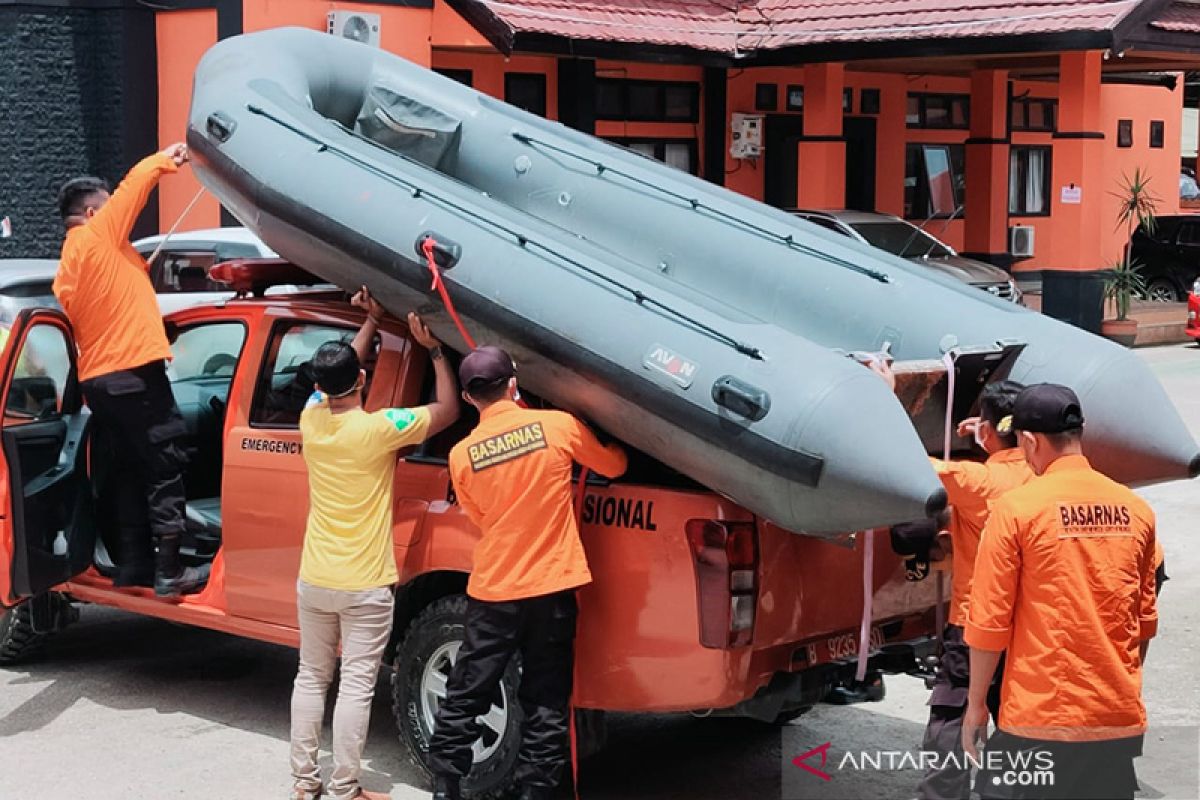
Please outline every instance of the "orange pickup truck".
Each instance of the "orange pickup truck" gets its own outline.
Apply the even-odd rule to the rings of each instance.
[[[169,315],[175,357],[169,374],[189,431],[187,557],[213,566],[208,588],[177,603],[157,600],[149,590],[113,588],[112,530],[102,448],[88,441],[88,419],[75,379],[75,349],[67,319],[48,308],[21,312],[3,349],[0,509],[0,664],[30,656],[77,616],[76,603],[91,603],[291,646],[299,644],[294,594],[307,508],[307,484],[297,417],[312,387],[303,387],[305,360],[325,340],[352,337],[363,318],[339,293],[315,290],[262,298],[264,283],[305,284],[302,272],[280,263],[234,262],[222,268],[244,297]],[[584,750],[596,743],[603,711],[720,713],[747,716],[771,723],[795,718],[853,672],[862,604],[862,541],[831,542],[790,534],[635,452],[626,478],[587,487],[583,536],[596,582],[580,593],[577,696]],[[395,555],[401,577],[390,656],[399,739],[422,765],[434,713],[459,646],[467,579],[478,534],[456,504],[445,461],[452,443],[474,422],[467,414],[457,427],[403,456],[395,474]],[[884,536],[875,537],[873,668],[906,672],[918,668],[934,626],[932,582],[907,583],[901,561]],[[398,320],[387,320],[377,336],[367,398],[368,408],[421,404],[433,389],[428,360]],[[473,795],[491,795],[509,784],[516,756],[519,669],[513,664],[485,724],[468,790]]]

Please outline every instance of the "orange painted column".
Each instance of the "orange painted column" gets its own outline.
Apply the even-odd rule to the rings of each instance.
[[[804,110],[803,137],[798,146],[798,166],[797,201],[799,207],[810,208],[842,209],[845,205],[845,177],[846,145],[843,135],[843,115],[844,65],[839,62],[807,65],[804,71]]]
[[[1007,260],[1008,244],[1008,173],[1009,147],[1007,127],[1008,73],[1001,70],[976,70],[971,77],[970,116],[970,137],[966,142],[966,161],[964,223],[964,253],[983,260],[1002,263]]]
[[[1060,55],[1060,76],[1058,130],[1054,135],[1052,178],[1050,193],[1053,222],[1048,251],[1052,260],[1047,266],[1052,269],[1093,270],[1104,267],[1102,254],[1104,197],[1112,188],[1104,173],[1104,137],[1100,105],[1102,55],[1097,51],[1065,53]],[[1079,202],[1063,203],[1064,195]],[[1073,187],[1080,191],[1063,193],[1063,189]]]
[[[158,136],[161,148],[185,139],[187,128],[194,72],[202,56],[217,40],[217,11],[210,9],[162,12],[156,15],[159,111]],[[179,174],[162,179],[158,190],[159,222],[162,231],[169,229],[184,211],[200,189],[200,183],[186,167]],[[180,230],[193,230],[220,226],[220,205],[211,194],[204,194],[180,226]]]

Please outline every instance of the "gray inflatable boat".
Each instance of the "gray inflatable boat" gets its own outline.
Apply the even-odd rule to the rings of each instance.
[[[964,353],[957,416],[966,412],[982,381],[1005,373],[1024,381],[1055,380],[1073,385],[1084,398],[1091,455],[1110,473],[1127,482],[1184,478],[1200,468],[1200,452],[1152,375],[1127,350],[1028,312],[606,143],[517,110],[385,52],[305,29],[278,29],[225,40],[207,54],[197,70],[188,137],[201,180],[233,213],[282,255],[347,288],[366,282],[395,313],[421,307],[443,339],[460,351],[466,347],[432,290],[421,244],[432,237],[447,287],[475,339],[508,347],[520,361],[522,383],[561,406],[578,411],[656,458],[791,530],[808,533],[842,532],[917,518],[938,511],[945,498],[924,454],[940,445],[940,409],[932,402],[916,429],[883,383],[844,355],[846,351],[888,348],[898,359],[919,360]]]

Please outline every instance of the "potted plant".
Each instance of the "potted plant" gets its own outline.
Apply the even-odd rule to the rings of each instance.
[[[1121,260],[1117,262],[1106,272],[1104,298],[1106,303],[1116,310],[1116,318],[1103,320],[1101,331],[1103,335],[1125,346],[1132,346],[1137,336],[1137,321],[1127,318],[1133,297],[1145,297],[1147,285],[1138,265],[1132,259],[1132,235],[1139,226],[1151,235],[1154,231],[1157,200],[1148,190],[1149,178],[1141,168],[1136,168],[1132,176],[1124,176],[1120,191],[1112,194],[1118,199],[1117,228],[1126,230],[1126,239]]]
[[[1131,300],[1135,297],[1145,296],[1146,282],[1140,271],[1140,265],[1126,258],[1115,263],[1107,272],[1105,279],[1104,296],[1105,302],[1115,308],[1116,318],[1103,320],[1101,332],[1104,336],[1126,347],[1132,346],[1137,338],[1138,322],[1128,317]]]

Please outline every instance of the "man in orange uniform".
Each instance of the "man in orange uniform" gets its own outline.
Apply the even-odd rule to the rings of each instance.
[[[1008,650],[998,731],[988,744],[988,761],[976,787],[983,797],[1132,798],[1137,787],[1132,765],[1147,723],[1141,696],[1142,662],[1158,622],[1155,596],[1156,540],[1154,513],[1134,492],[1093,470],[1081,450],[1084,418],[1076,394],[1064,386],[1043,384],[1027,388],[1017,399],[1013,422],[1029,465],[1039,477],[995,502],[980,544],[965,637],[972,650],[969,695],[963,726],[963,746],[974,756],[987,720],[986,694],[1002,650]],[[1029,770],[1052,773],[1053,787],[1017,774],[1010,763],[1030,758]]]
[[[571,472],[574,461],[606,477],[620,476],[627,466],[625,453],[616,445],[602,445],[586,426],[565,412],[520,409],[512,358],[496,346],[475,349],[461,363],[459,373],[465,399],[480,411],[480,425],[450,453],[450,472],[460,504],[481,532],[468,587],[465,639],[452,672],[430,744],[430,765],[435,777],[434,800],[454,800],[460,796],[459,782],[468,774],[473,760],[472,746],[481,732],[476,718],[490,709],[509,660],[519,651],[523,668],[519,693],[525,719],[517,776],[523,800],[549,798],[568,760],[569,703],[572,687],[573,647],[577,609],[574,591],[592,581],[572,505]]]
[[[1008,380],[987,385],[980,395],[980,416],[960,426],[960,434],[972,433],[977,444],[988,454],[987,462],[932,460],[946,490],[952,511],[950,530],[952,557],[951,597],[948,623],[943,634],[944,651],[929,702],[931,708],[922,749],[954,758],[939,759],[924,775],[917,794],[924,800],[970,798],[970,768],[964,762],[961,746],[961,724],[966,705],[969,674],[969,651],[963,640],[979,538],[989,515],[989,504],[1013,488],[1025,484],[1034,477],[1009,426],[1016,398],[1024,387]]]
[[[171,353],[147,264],[128,242],[133,226],[162,175],[173,173],[189,159],[185,144],[176,144],[136,164],[111,196],[103,180],[79,177],[62,186],[58,207],[67,231],[53,290],[71,322],[79,349],[79,379],[98,434],[115,443],[115,492],[120,533],[119,570],[114,583],[120,586],[152,584],[158,596],[176,596],[202,587],[207,570],[183,567],[178,553],[185,526],[185,498],[183,474],[186,458],[180,439],[186,432],[165,371]],[[156,557],[147,529],[158,543]]]

